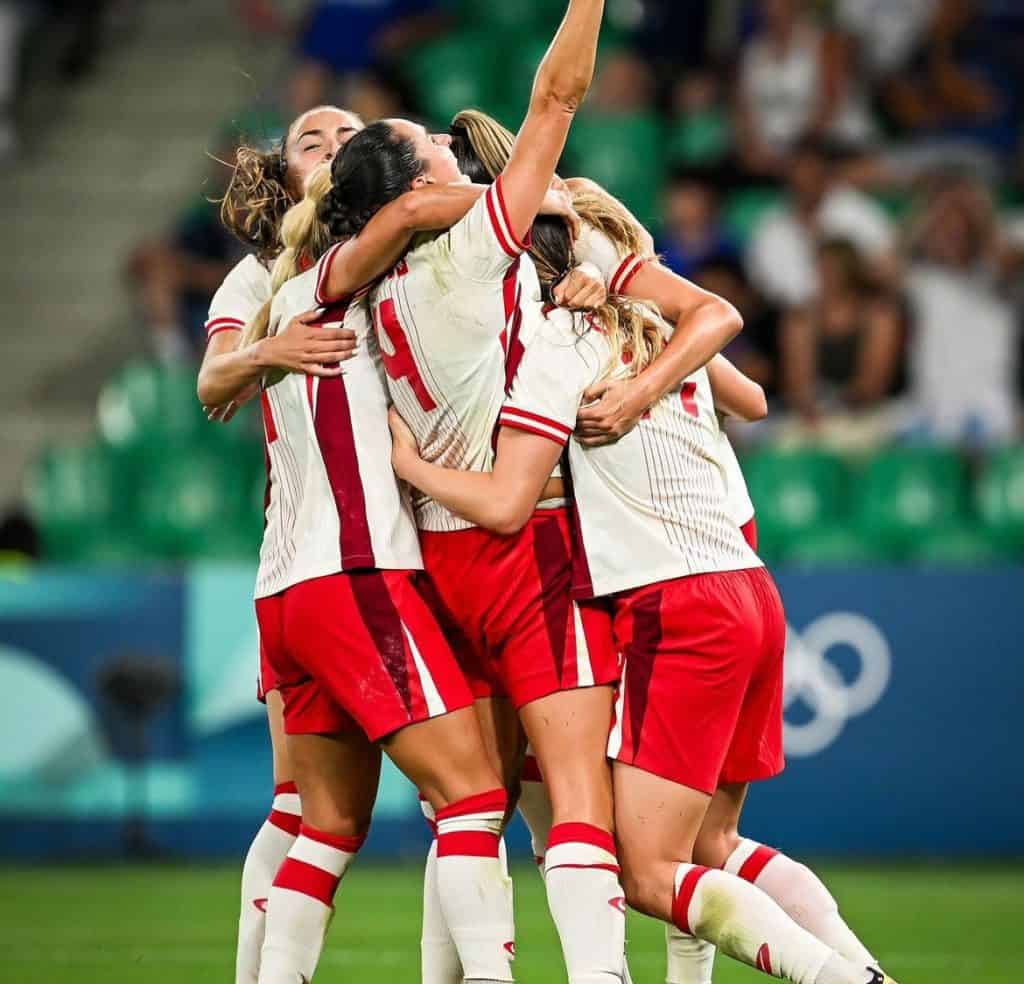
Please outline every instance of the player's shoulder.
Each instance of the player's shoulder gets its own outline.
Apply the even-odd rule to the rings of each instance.
[[[271,292],[271,275],[269,269],[253,254],[247,254],[234,266],[225,279],[225,285],[230,285],[238,289],[244,290],[263,301],[269,299]]]
[[[603,365],[609,351],[606,335],[598,322],[590,314],[573,312],[563,308],[546,306],[536,337],[540,348],[563,356],[577,359],[591,368]]]
[[[271,318],[299,313],[316,307],[315,294],[317,279],[317,271],[315,267],[284,283],[274,296],[271,311]]]

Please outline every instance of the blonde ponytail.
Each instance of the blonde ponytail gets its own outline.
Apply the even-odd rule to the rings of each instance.
[[[284,247],[274,263],[271,273],[272,299],[266,302],[244,331],[241,345],[247,345],[266,337],[269,329],[270,312],[273,298],[282,286],[318,260],[331,244],[329,229],[318,217],[319,203],[331,189],[331,166],[325,163],[310,176],[303,199],[285,214],[281,223],[280,239]]]

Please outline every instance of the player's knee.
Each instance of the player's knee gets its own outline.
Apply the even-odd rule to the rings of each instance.
[[[727,860],[740,845],[741,839],[736,828],[727,829],[716,828],[707,830],[702,829],[699,833],[694,844],[693,855],[694,863],[711,868],[720,868],[724,866]]]
[[[627,904],[636,911],[657,918],[663,918],[665,914],[666,885],[661,884],[655,872],[650,868],[641,868],[626,864],[622,867],[620,879]],[[671,886],[667,888],[668,911],[671,911]]]

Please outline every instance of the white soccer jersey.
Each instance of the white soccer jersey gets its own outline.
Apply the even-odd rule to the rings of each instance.
[[[380,355],[372,330],[364,296],[322,308],[321,325],[335,329],[342,325],[357,332],[357,354],[343,365],[343,375],[326,379],[293,372],[262,394],[270,479],[265,531],[255,596],[268,596],[305,580],[354,569],[418,569],[423,567],[411,508],[401,492],[391,466],[391,438],[387,420],[388,400]],[[270,331],[285,330],[293,317],[317,306],[318,284],[334,255],[333,249],[311,270],[289,282],[276,294],[271,311]]]
[[[655,258],[622,253],[604,233],[585,223],[575,248],[576,258],[581,262],[591,262],[600,272],[610,293],[625,295],[631,281],[645,264]],[[728,512],[739,527],[743,527],[753,517],[755,511],[736,454],[725,431],[719,429],[717,456],[725,475]]]
[[[531,259],[523,254],[526,246],[515,238],[503,203],[500,176],[467,215],[446,233],[417,245],[371,293],[374,322],[393,402],[416,437],[422,458],[449,468],[484,472],[492,468],[494,439],[499,411],[523,353],[523,330],[534,321],[523,317],[524,308],[541,308],[540,287]],[[470,524],[426,496],[414,496],[417,524],[424,530],[447,531],[471,528]]]
[[[579,532],[575,561],[574,592],[582,597],[599,596],[681,576],[758,567],[762,563],[747,545],[727,507],[724,466],[719,459],[719,430],[706,371],[701,369],[660,400],[631,433],[612,446],[587,449],[570,439],[583,391],[601,376],[611,352],[603,331],[557,308],[528,348],[508,401],[501,412],[500,423],[566,443]]]
[[[247,255],[230,271],[212,298],[206,324],[207,340],[222,330],[243,330],[272,296],[270,271],[253,255]]]

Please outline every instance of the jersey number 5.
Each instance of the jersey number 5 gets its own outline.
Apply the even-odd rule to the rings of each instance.
[[[385,345],[381,345],[381,355],[388,376],[393,380],[406,379],[415,394],[421,408],[426,412],[436,409],[436,405],[424,383],[414,359],[406,336],[399,320],[393,300],[385,298],[378,306],[380,328],[394,351],[391,355],[385,349]]]

